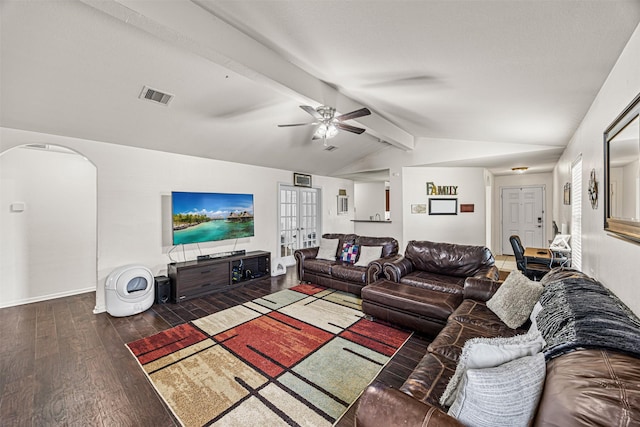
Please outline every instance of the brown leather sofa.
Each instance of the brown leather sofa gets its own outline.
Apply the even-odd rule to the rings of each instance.
[[[359,399],[355,425],[363,427],[401,425],[406,426],[462,426],[457,420],[447,414],[447,408],[441,406],[439,400],[455,370],[465,342],[471,338],[480,337],[501,337],[524,333],[528,324],[517,330],[509,329],[485,304],[500,286],[501,282],[484,279],[467,279],[463,288],[464,300],[450,316],[446,325],[427,348],[425,355],[399,389],[393,389],[379,383],[371,384]],[[532,426],[640,426],[640,359],[636,355],[604,348],[593,348],[587,349],[580,347],[547,361],[544,387]],[[548,274],[550,280],[566,280],[586,276],[576,271],[568,272],[557,269]]]
[[[412,240],[408,242],[404,256],[384,264],[384,274],[388,280],[421,288],[447,293],[462,295],[466,278],[471,277],[495,280],[499,279],[499,271],[490,250],[485,247]]]
[[[294,252],[299,280],[352,293],[359,296],[363,287],[376,281],[382,274],[383,263],[397,259],[399,246],[396,239],[389,237],[373,237],[359,236],[355,234],[329,234],[321,236],[327,239],[339,239],[335,260],[316,259],[319,247],[299,249]],[[366,268],[338,260],[345,242],[362,246],[382,246],[382,258],[371,262]]]
[[[386,278],[370,285],[362,290],[362,306],[364,313],[377,319],[402,326],[419,332],[430,337],[436,336],[445,325],[449,316],[462,302],[465,279],[471,278],[498,280],[499,273],[490,250],[485,247],[423,241],[409,241],[404,256],[396,257],[384,264],[383,269]]]

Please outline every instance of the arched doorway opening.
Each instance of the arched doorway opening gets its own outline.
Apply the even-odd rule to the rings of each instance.
[[[58,145],[46,144],[27,144],[10,149],[0,154],[0,249],[0,308],[61,297],[96,290],[97,278],[97,167],[78,152]]]

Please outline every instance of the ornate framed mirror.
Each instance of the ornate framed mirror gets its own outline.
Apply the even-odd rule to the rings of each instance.
[[[640,93],[604,132],[604,164],[605,176],[603,194],[605,203],[604,216],[604,229],[621,237],[640,243],[640,100]]]

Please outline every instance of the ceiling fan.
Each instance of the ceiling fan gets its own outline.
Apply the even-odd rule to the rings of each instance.
[[[358,134],[365,132],[365,129],[344,123],[344,121],[370,115],[371,113],[369,109],[363,108],[341,115],[335,117],[335,108],[326,106],[320,106],[314,109],[314,107],[303,105],[299,107],[312,116],[315,120],[314,122],[278,125],[280,127],[302,126],[311,125],[318,125],[318,126],[312,138],[314,140],[319,139],[323,139],[326,146],[326,140],[334,137],[338,134],[339,130],[342,130]]]

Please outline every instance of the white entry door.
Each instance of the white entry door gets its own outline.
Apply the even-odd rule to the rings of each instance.
[[[281,185],[279,195],[279,216],[280,256],[285,258],[285,262],[295,264],[293,254],[296,249],[318,246],[320,227],[319,215],[320,211],[320,190],[312,188],[298,187]]]
[[[544,247],[548,246],[544,242],[544,187],[540,186],[532,186],[530,187],[512,187],[502,188],[501,192],[502,214],[502,253],[505,255],[513,255],[513,251],[509,239],[510,235],[518,235],[520,238],[524,247]]]

